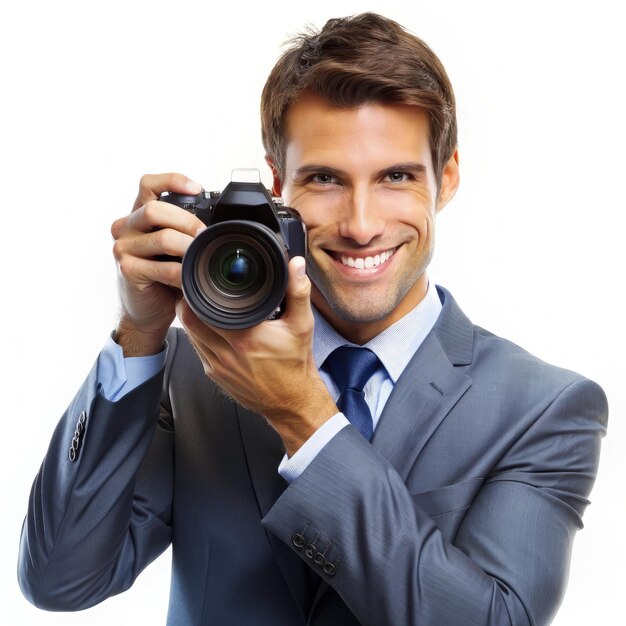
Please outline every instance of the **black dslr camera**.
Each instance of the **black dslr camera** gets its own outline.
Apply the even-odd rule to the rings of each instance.
[[[307,248],[305,224],[296,211],[274,200],[262,183],[236,182],[232,181],[222,192],[203,192],[197,195],[170,193],[161,194],[160,200],[166,201],[193,213],[208,226],[193,240],[182,261],[182,287],[184,296],[190,307],[199,318],[211,325],[228,329],[241,329],[251,327],[266,319],[278,318],[283,310],[288,278],[287,263],[293,256],[305,256]]]

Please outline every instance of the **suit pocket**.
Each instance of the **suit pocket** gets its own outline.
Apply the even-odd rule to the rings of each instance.
[[[431,517],[453,512],[463,510],[469,507],[479,489],[483,482],[483,478],[478,477],[429,491],[413,494],[412,497],[415,504]]]

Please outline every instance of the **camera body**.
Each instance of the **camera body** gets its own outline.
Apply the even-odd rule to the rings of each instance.
[[[274,200],[262,183],[231,181],[222,192],[203,192],[197,195],[170,193],[161,194],[160,200],[169,202],[194,214],[208,226],[193,241],[182,260],[182,286],[184,297],[195,314],[208,324],[222,328],[239,329],[251,327],[264,320],[278,318],[284,310],[284,301],[288,278],[287,263],[295,256],[305,256],[307,249],[306,228],[297,211]]]

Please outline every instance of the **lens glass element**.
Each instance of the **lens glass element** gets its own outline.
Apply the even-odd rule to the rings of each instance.
[[[237,232],[220,232],[215,238],[210,239],[197,257],[195,273],[201,297],[213,307],[223,311],[242,311],[254,309],[266,301],[276,287],[276,259],[272,253],[272,247],[267,245],[266,240],[255,233]]]
[[[216,287],[225,293],[240,293],[250,289],[253,285],[263,282],[264,265],[260,255],[252,248],[226,244],[219,248],[209,260],[208,272]]]

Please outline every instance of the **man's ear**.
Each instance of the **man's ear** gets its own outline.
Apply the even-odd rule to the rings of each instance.
[[[454,153],[445,165],[442,172],[441,183],[437,202],[436,211],[439,212],[454,196],[458,188],[460,180],[458,150],[457,148]]]
[[[265,159],[272,172],[273,182],[272,186],[271,193],[273,197],[281,197],[282,193],[282,185],[278,171],[277,167],[275,165],[273,160],[270,156],[266,155]]]

